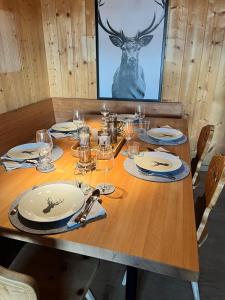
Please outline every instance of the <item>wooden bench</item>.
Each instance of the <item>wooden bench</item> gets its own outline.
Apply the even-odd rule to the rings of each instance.
[[[54,123],[71,120],[73,115],[74,108],[82,108],[86,114],[95,114],[100,112],[102,100],[55,98],[51,99],[48,99],[20,108],[16,110],[4,113],[0,115],[0,155],[4,154],[9,149],[14,146],[21,144],[33,139],[37,130],[51,127]],[[159,103],[151,102],[138,102],[143,104],[145,107],[147,116],[162,117],[181,118],[183,113],[182,103],[176,102],[163,102]],[[120,113],[134,113],[137,102],[128,101],[106,100],[110,111]]]
[[[33,139],[35,137],[35,133],[38,129],[49,128],[55,123],[55,119],[52,101],[51,99],[47,99],[18,109],[13,111],[7,112],[0,115],[0,155],[4,154],[7,150],[14,146],[21,144]]]
[[[144,104],[146,112],[146,116],[159,117],[182,118],[183,114],[183,108],[182,103],[178,102],[140,102],[126,101],[110,100],[106,100],[106,102],[110,111],[118,113],[128,113],[134,114],[137,103]],[[94,114],[99,113],[102,105],[103,100],[87,99],[79,99],[57,98],[52,98],[55,116],[57,122],[65,121],[72,119],[73,113],[74,108],[82,108],[85,113],[90,114]]]

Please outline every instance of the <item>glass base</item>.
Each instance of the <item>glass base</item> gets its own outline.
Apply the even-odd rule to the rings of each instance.
[[[43,165],[39,164],[40,165],[37,165],[36,169],[40,172],[46,173],[54,171],[56,169],[54,165],[54,164]]]
[[[100,194],[103,195],[107,195],[113,193],[115,190],[115,188],[112,184],[108,183],[101,183],[97,185],[96,188],[97,189],[101,190],[100,191]]]

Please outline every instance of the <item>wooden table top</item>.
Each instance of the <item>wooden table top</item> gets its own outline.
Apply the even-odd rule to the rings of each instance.
[[[36,185],[55,181],[74,180],[73,172],[75,159],[71,154],[70,146],[74,143],[66,139],[61,139],[56,142],[64,151],[64,156],[55,162],[56,171],[48,173],[40,173],[34,168],[17,170],[6,172],[1,167],[0,172],[0,235],[20,240],[49,246],[68,251],[82,254],[140,268],[186,280],[197,281],[199,272],[198,255],[194,214],[194,207],[191,175],[181,181],[170,183],[158,183],[141,180],[130,175],[123,169],[124,156],[120,153],[115,160],[115,167],[110,171],[109,180],[116,186],[116,190],[112,195],[102,196],[103,205],[107,212],[106,218],[89,224],[85,227],[64,233],[48,236],[40,236],[28,234],[19,231],[12,226],[8,218],[8,211],[11,204],[19,194]],[[186,120],[179,119],[153,118],[151,124],[160,125],[170,125],[188,134]],[[166,146],[165,148],[177,153],[181,158],[190,163],[189,143],[177,146]],[[98,183],[103,180],[103,174],[93,174],[92,184]]]

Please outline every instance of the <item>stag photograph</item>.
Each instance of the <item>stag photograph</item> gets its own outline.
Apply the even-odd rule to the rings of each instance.
[[[160,101],[161,93],[162,78],[166,23],[167,0],[143,0],[139,1],[133,0],[99,0],[96,2],[97,30],[97,60],[98,98],[106,98],[151,101]]]

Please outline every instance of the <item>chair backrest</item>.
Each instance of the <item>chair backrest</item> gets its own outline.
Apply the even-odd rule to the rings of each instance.
[[[145,108],[146,116],[159,117],[178,118],[182,118],[183,114],[183,107],[182,103],[178,102],[141,102],[113,100],[105,100],[110,111],[112,112],[124,114],[134,113],[136,108],[137,104],[142,104]],[[73,113],[74,108],[81,108],[85,113],[90,114],[99,114],[100,110],[102,106],[103,100],[89,99],[79,99],[57,98],[52,98],[54,108],[55,116],[57,122],[68,121],[66,120],[72,119]]]
[[[203,161],[208,151],[213,137],[214,131],[214,125],[207,125],[202,128],[198,139],[197,146],[197,152],[196,156],[192,161],[192,175],[193,179],[192,181],[193,185],[195,183],[199,172]]]
[[[33,278],[27,275],[22,274],[11,270],[9,270],[1,266],[0,267],[0,299],[9,300],[36,300],[38,299],[37,295],[36,284]]]
[[[51,98],[18,109],[13,111],[7,112],[0,115],[0,155],[4,154],[6,151],[12,147],[28,141],[34,138],[36,130],[51,127],[55,122],[54,112]]]
[[[219,197],[225,184],[225,156],[219,155],[215,155],[212,159],[209,165],[205,183],[205,191],[203,196],[198,198],[195,204],[196,225],[197,229],[197,240],[200,245],[205,239],[207,235],[207,231],[206,228],[209,215],[216,204]]]

